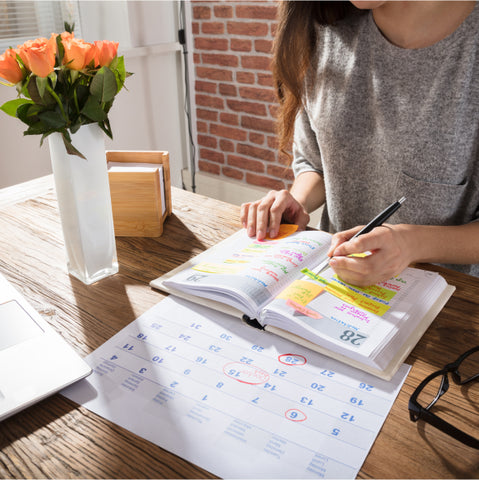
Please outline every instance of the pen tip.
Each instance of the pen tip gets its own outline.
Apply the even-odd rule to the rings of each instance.
[[[401,204],[406,200],[406,196],[405,198],[404,196],[400,198],[398,202],[400,204]]]

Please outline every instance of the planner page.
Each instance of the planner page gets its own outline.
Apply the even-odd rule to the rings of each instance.
[[[61,392],[67,397],[103,417],[222,478],[355,478],[376,438],[411,367],[404,364],[391,381],[387,382],[266,332],[248,326],[231,316],[169,296],[135,320],[85,359],[94,370],[91,376]]]

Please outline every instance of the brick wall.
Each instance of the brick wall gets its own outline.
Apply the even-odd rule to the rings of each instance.
[[[275,1],[205,1],[193,0],[192,5],[192,28],[194,43],[195,83],[195,101],[197,121],[198,164],[199,170],[252,185],[275,189],[287,188],[291,185],[293,177],[286,158],[278,154],[276,147],[275,122],[276,100],[273,88],[270,66],[272,41],[275,33],[277,5]]]

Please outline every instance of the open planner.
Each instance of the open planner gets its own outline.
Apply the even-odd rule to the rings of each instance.
[[[294,231],[296,226],[284,225],[277,238],[261,241],[248,237],[244,229],[163,276],[151,281],[151,286],[241,318],[252,324],[314,350],[337,359],[385,379],[391,378],[443,307],[454,290],[438,273],[415,268],[407,268],[399,275],[385,282],[365,288],[356,287],[342,282],[330,268],[318,275],[314,269],[325,260],[332,235],[319,231]]]

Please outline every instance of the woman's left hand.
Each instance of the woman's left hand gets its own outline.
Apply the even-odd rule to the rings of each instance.
[[[328,253],[331,258],[330,265],[338,276],[345,282],[359,286],[367,286],[387,280],[403,271],[412,262],[411,247],[406,240],[402,225],[393,225],[385,224],[375,228],[370,232],[350,240],[362,227],[358,227],[338,233],[333,236],[331,247]],[[358,254],[369,252],[371,253],[365,256],[349,256],[353,254]]]

